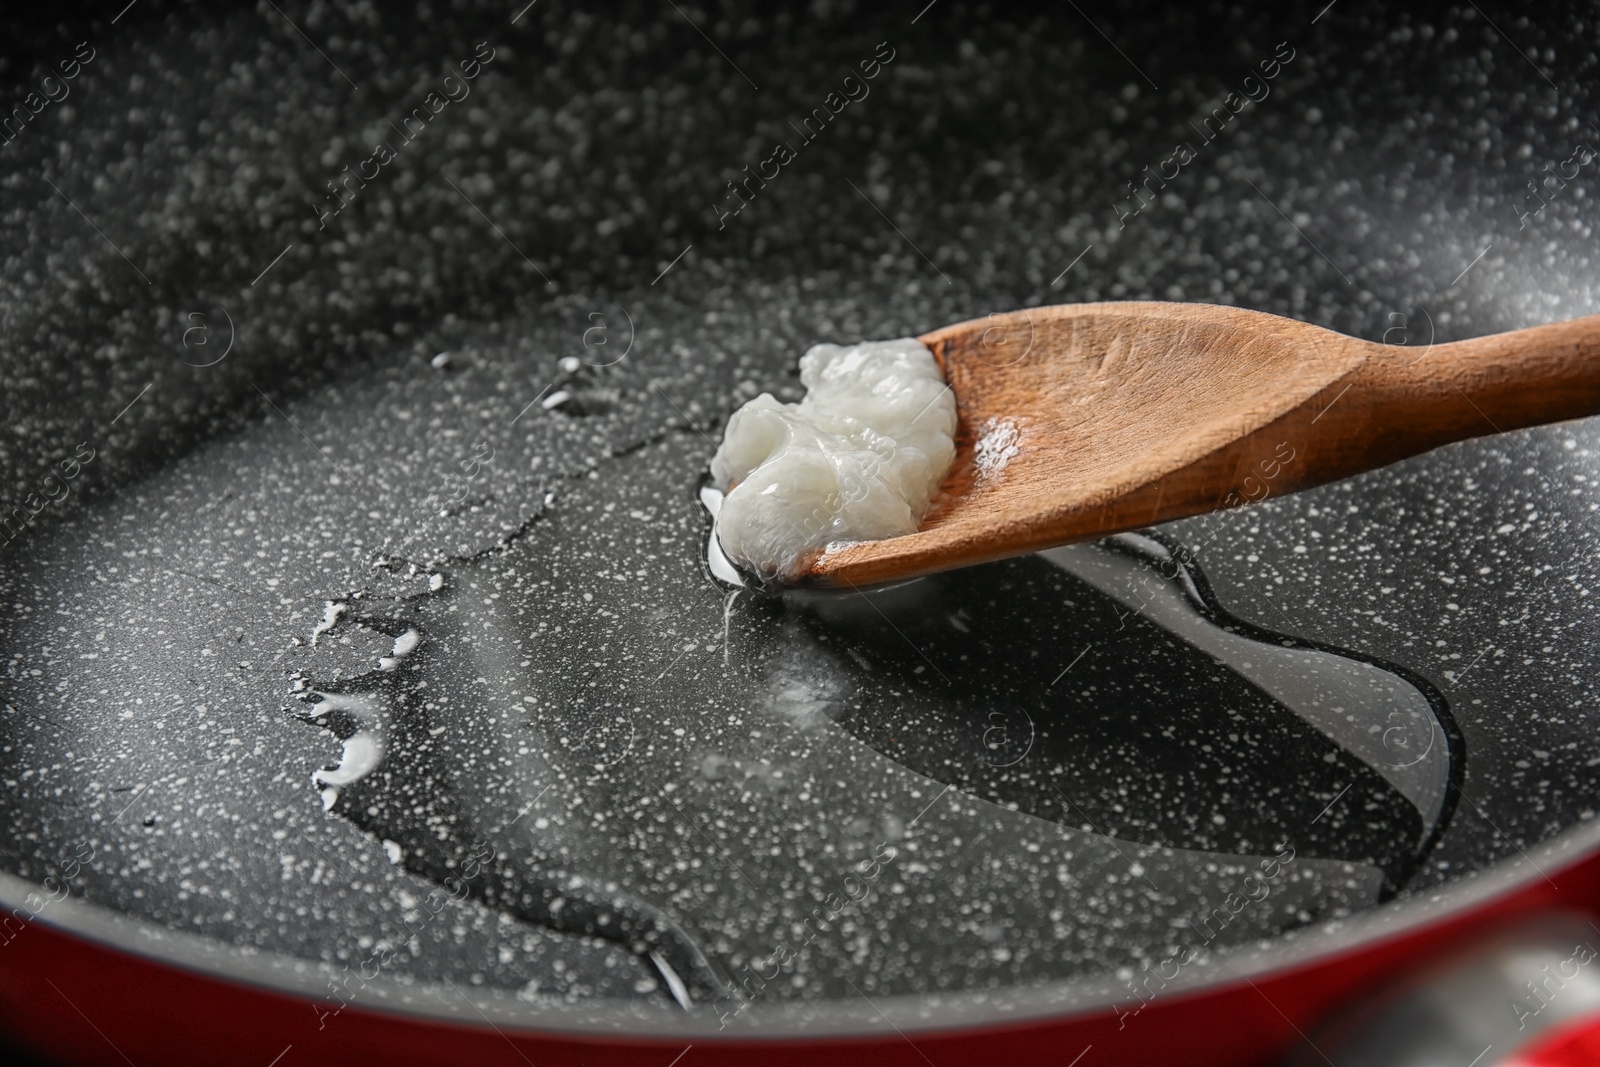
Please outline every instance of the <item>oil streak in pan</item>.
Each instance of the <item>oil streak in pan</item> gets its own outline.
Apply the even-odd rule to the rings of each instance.
[[[1375,903],[1399,890],[1449,820],[1462,744],[1443,702],[1429,684],[1395,667],[1253,626],[1222,611],[1188,552],[1148,536],[1128,536],[942,575],[864,596],[745,599],[740,607],[718,595],[710,608],[725,639],[711,666],[742,662],[719,683],[730,704],[764,708],[801,742],[838,730],[902,767],[1025,823],[1035,819],[1110,845],[1152,888],[1237,857],[1244,866],[1290,841],[1305,863],[1331,861],[1322,884],[1219,941],[1233,944]],[[706,791],[733,777],[755,802],[719,808],[713,793],[661,793],[649,773],[664,731],[638,699],[673,703],[674,691],[606,671],[607,630],[568,618],[541,644],[516,636],[526,607],[465,608],[498,602],[514,563],[464,565],[449,591],[407,604],[403,619],[349,619],[397,635],[417,630],[422,645],[397,667],[344,683],[343,690],[382,693],[387,747],[381,767],[341,788],[331,810],[400,848],[406,868],[526,921],[622,943],[651,963],[682,1004],[724,998],[758,948],[780,938],[796,888],[763,863],[756,839],[774,830],[760,798],[778,800],[786,787],[781,762],[708,752],[702,765]],[[715,873],[723,889],[670,880],[686,853]],[[1114,952],[1049,963],[1049,973],[1084,973],[1116,965]],[[884,820],[886,841],[908,833],[903,818]],[[530,681],[544,664],[560,682]],[[1067,886],[1063,900],[1096,898]],[[1020,901],[989,901],[1002,914]],[[334,729],[337,715],[308,717]],[[1100,922],[1090,907],[1075,922]],[[1161,906],[1194,909],[1174,896]]]

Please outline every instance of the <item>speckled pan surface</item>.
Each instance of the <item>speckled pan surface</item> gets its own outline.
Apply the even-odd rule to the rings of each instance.
[[[779,604],[721,588],[705,573],[698,485],[726,413],[763,389],[795,399],[794,361],[813,341],[900,336],[1018,306],[1118,298],[1233,302],[1392,342],[1401,360],[1442,341],[1594,312],[1592,161],[1533,201],[1526,183],[1562,169],[1594,131],[1592,12],[1305,6],[1244,18],[1226,8],[989,9],[942,2],[928,9],[474,8],[283,7],[209,15],[176,5],[15,28],[4,83],[19,101],[86,40],[94,57],[4,147],[0,475],[29,522],[0,547],[5,871],[30,880],[70,873],[73,896],[139,920],[388,980],[444,980],[543,1005],[624,998],[645,1012],[718,1011],[748,1025],[762,1006],[1112,980],[1199,946],[1198,975],[1236,948],[1504,865],[1595,814],[1596,423],[1573,424],[1457,446],[1346,484],[1164,528],[1157,543],[1010,561],[870,598]],[[1174,170],[1146,203],[1123,184]],[[1204,125],[1231,90],[1239,113]]]

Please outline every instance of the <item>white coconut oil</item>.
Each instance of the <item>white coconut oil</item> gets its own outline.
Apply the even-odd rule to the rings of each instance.
[[[755,398],[733,415],[710,467],[716,488],[727,491],[716,523],[721,547],[732,561],[766,579],[793,580],[829,546],[914,533],[953,461],[956,402],[931,351],[914,338],[846,345],[821,344],[810,348],[800,360],[800,378],[808,392],[799,403],[781,403],[768,393]]]

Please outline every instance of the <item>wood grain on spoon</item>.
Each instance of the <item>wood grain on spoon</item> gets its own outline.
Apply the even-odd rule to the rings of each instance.
[[[911,535],[841,546],[818,557],[801,585],[866,587],[1094,538],[1335,481],[1467,438],[1600,413],[1600,316],[1447,344],[1402,346],[1365,341],[1271,314],[1221,306],[1129,301],[1037,308],[945,327],[920,338],[932,349],[955,393],[959,417],[954,464],[920,529]]]

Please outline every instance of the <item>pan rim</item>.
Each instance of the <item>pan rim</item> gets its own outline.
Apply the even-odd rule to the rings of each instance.
[[[1104,1016],[1128,998],[1126,987],[1110,975],[980,991],[887,996],[873,999],[749,1005],[733,1028],[723,1028],[710,1004],[691,1013],[619,1000],[595,999],[572,1004],[529,1004],[511,992],[471,987],[470,992],[436,981],[405,981],[381,974],[363,984],[364,1000],[347,1005],[360,1013],[480,1028],[480,1022],[534,1036],[595,1040],[685,1038],[751,1045],[776,1040],[882,1037],[881,1020],[893,1015],[895,1029],[914,1034],[965,1033]],[[1343,918],[1282,935],[1268,942],[1242,946],[1177,976],[1160,997],[1170,1003],[1308,969],[1364,947],[1441,927],[1549,878],[1600,854],[1600,820],[1587,821],[1438,890],[1384,903]],[[53,902],[31,918],[63,934],[163,966],[280,995],[327,1002],[328,978],[338,973],[330,963],[224,943],[70,897]],[[43,888],[7,872],[0,872],[0,906],[9,911]]]

